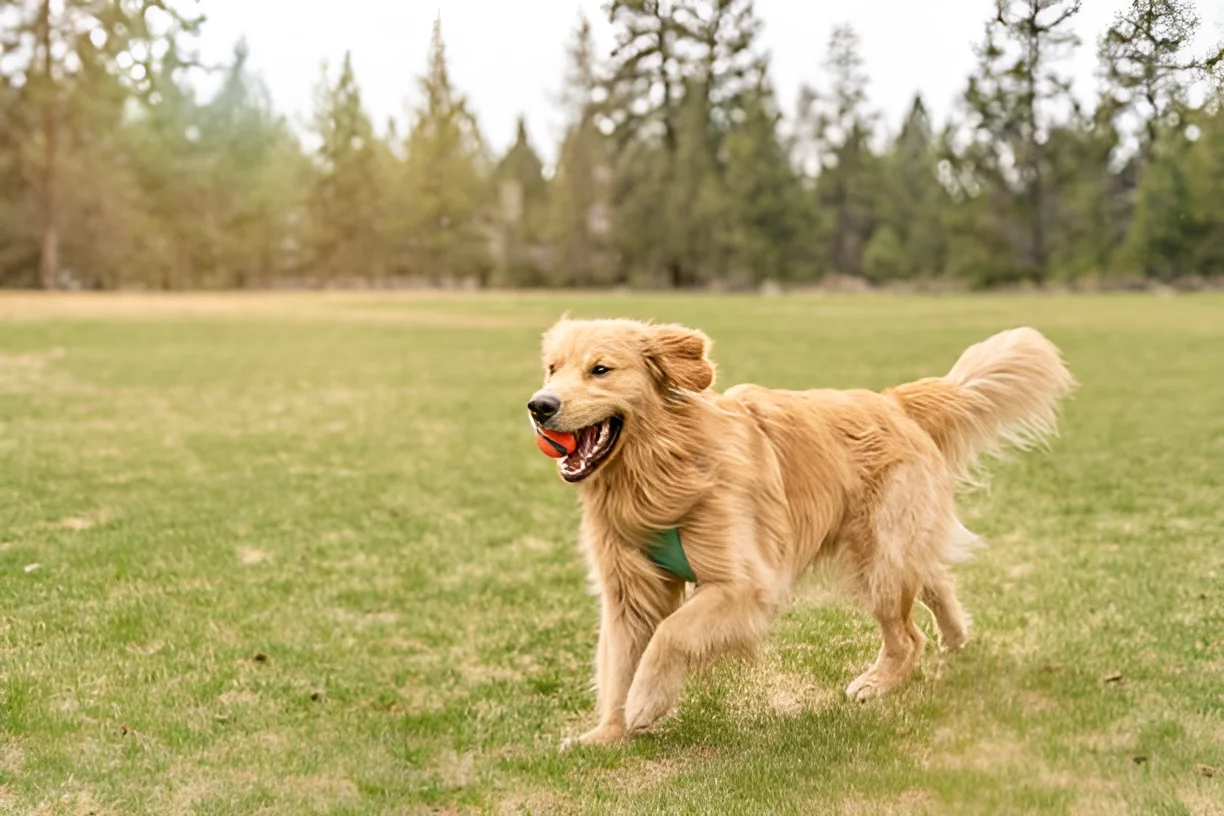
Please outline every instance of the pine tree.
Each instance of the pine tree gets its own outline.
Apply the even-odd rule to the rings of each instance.
[[[1134,215],[1123,251],[1126,260],[1147,276],[1167,281],[1190,275],[1218,275],[1224,273],[1224,228],[1220,219],[1224,212],[1224,160],[1220,151],[1224,144],[1224,88],[1216,87],[1201,107],[1187,109],[1176,123],[1166,123],[1161,126],[1151,160],[1143,174]]]
[[[213,193],[210,159],[201,142],[202,108],[191,85],[172,58],[151,79],[153,91],[147,95],[127,134],[133,168],[144,200],[142,218],[146,228],[146,257],[122,270],[112,284],[160,289],[186,289],[215,283],[205,278],[214,265],[213,255],[218,229],[210,218]]]
[[[210,208],[207,213],[214,255],[208,276],[219,285],[240,287],[293,272],[304,262],[300,248],[302,237],[297,230],[309,169],[299,144],[284,118],[275,112],[265,85],[247,69],[248,48],[239,42],[219,93],[201,110],[199,143],[203,152],[210,157],[208,180]]]
[[[1207,276],[1224,276],[1224,76],[1209,91],[1205,102],[1188,117],[1187,136],[1191,141],[1186,158],[1190,205],[1198,225],[1192,259],[1193,274]]]
[[[587,286],[612,283],[612,275],[609,239],[611,232],[610,183],[612,172],[606,138],[597,124],[596,97],[600,84],[598,79],[590,24],[581,14],[569,52],[569,65],[561,99],[569,122],[559,152],[550,195],[550,209],[547,234],[553,254],[550,279],[553,284]]]
[[[616,246],[625,264],[641,275],[661,278],[674,288],[705,282],[723,275],[725,260],[716,243],[726,236],[723,139],[744,114],[744,105],[762,75],[764,62],[758,51],[759,25],[750,0],[617,0],[609,6],[610,19],[617,30],[617,44],[612,56],[605,101],[600,106],[601,124],[611,133],[616,150]]]
[[[543,283],[543,271],[539,252],[546,229],[548,194],[543,163],[529,140],[524,118],[520,116],[517,125],[516,140],[499,163],[494,176],[498,188],[500,201],[500,228],[502,248],[501,266],[509,282],[520,285]]]
[[[935,277],[943,272],[947,248],[943,217],[950,201],[936,174],[938,158],[932,127],[921,95],[915,96],[901,130],[882,163],[882,192],[878,205],[879,225],[864,251],[864,272],[868,278],[878,281]]]
[[[412,274],[448,279],[474,278],[486,283],[490,264],[488,249],[489,187],[485,176],[487,165],[484,143],[465,99],[450,83],[440,19],[435,20],[427,73],[419,82],[423,99],[415,114],[406,145],[405,190],[409,200],[401,228]]]
[[[1046,275],[1050,251],[1048,232],[1049,213],[1044,143],[1051,124],[1051,111],[1062,105],[1074,105],[1069,81],[1055,69],[1055,63],[1080,43],[1069,24],[1080,8],[1080,0],[996,0],[996,15],[987,23],[985,41],[978,51],[980,62],[979,73],[971,77],[965,99],[972,117],[971,126],[976,132],[976,158],[994,184],[1012,191],[1015,219],[1019,221],[1025,237],[1017,248],[1024,274],[1039,279]]]
[[[780,116],[771,86],[763,79],[751,96],[745,99],[743,118],[725,138],[725,187],[730,231],[726,242],[732,279],[794,281],[806,279],[810,272],[805,257],[805,242],[810,231],[811,211],[802,183],[779,136]]]
[[[676,14],[681,42],[696,52],[696,58],[682,66],[685,77],[698,80],[697,88],[703,95],[713,127],[711,133],[715,139],[729,131],[736,123],[746,107],[759,101],[759,92],[766,70],[766,60],[758,50],[758,40],[762,26],[756,15],[753,0],[707,0],[696,2],[677,3]]]
[[[1103,75],[1112,94],[1115,113],[1131,113],[1140,119],[1140,149],[1145,161],[1149,158],[1164,125],[1187,104],[1187,92],[1193,76],[1224,62],[1224,48],[1218,48],[1211,54],[1196,58],[1185,53],[1201,24],[1190,0],[1132,0],[1130,6],[1117,14],[1112,25],[1099,40],[1098,53]]]
[[[1076,114],[1068,121],[1051,128],[1044,146],[1050,194],[1050,241],[1051,275],[1066,279],[1088,276],[1098,278],[1110,273],[1114,265],[1116,250],[1123,239],[1133,197],[1135,162],[1129,162],[1114,170],[1110,157],[1116,155],[1121,139],[1115,124],[1116,115],[1111,100],[1107,97],[1100,100],[1091,117]]]
[[[113,97],[146,91],[160,61],[156,54],[170,50],[179,35],[194,33],[202,19],[185,15],[176,3],[100,3],[89,0],[0,0],[0,19],[7,21],[0,35],[0,74],[22,78],[19,103],[27,112],[19,124],[35,150],[25,151],[21,160],[37,180],[35,192],[38,201],[39,257],[39,281],[44,288],[57,288],[60,279],[62,234],[75,185],[65,184],[66,152],[84,131],[106,126],[94,117],[109,118]],[[168,44],[170,49],[153,49],[154,42]]]
[[[841,274],[858,275],[862,273],[862,255],[876,222],[875,208],[879,193],[880,169],[870,146],[876,116],[867,110],[867,78],[862,69],[859,38],[849,25],[836,26],[830,40],[825,68],[831,79],[831,90],[823,95],[805,86],[801,95],[800,110],[801,146],[820,169],[815,188],[817,206],[823,215],[819,228],[823,267]]]
[[[320,142],[316,161],[317,171],[308,200],[313,272],[324,279],[380,277],[387,269],[387,252],[382,226],[385,222],[386,189],[380,166],[375,134],[363,105],[350,54],[346,53],[337,81],[332,85],[325,70],[316,92],[314,131]]]
[[[616,28],[616,43],[611,55],[604,100],[600,107],[600,126],[610,133],[616,150],[616,245],[623,263],[637,272],[652,275],[655,269],[661,270],[672,287],[689,284],[692,273],[673,249],[672,230],[662,226],[663,220],[675,215],[663,209],[664,193],[673,189],[679,161],[679,114],[683,93],[684,71],[678,40],[680,33],[673,2],[666,0],[614,0],[607,6],[610,23]]]
[[[666,249],[669,269],[674,271],[669,282],[672,286],[693,286],[723,279],[726,272],[728,223],[728,206],[722,173],[721,155],[716,149],[723,135],[713,122],[709,92],[701,79],[691,79],[685,82],[676,124],[677,150],[663,194],[654,199],[662,207],[655,217],[666,219],[667,228],[661,243]]]
[[[669,155],[674,155],[676,148],[676,118],[678,102],[682,95],[683,67],[678,51],[679,26],[673,16],[674,4],[664,0],[613,0],[607,7],[609,21],[616,29],[616,42],[610,56],[609,74],[604,87],[606,99],[599,109],[618,145],[623,146],[630,140],[644,133],[650,136],[661,135],[664,148]]]

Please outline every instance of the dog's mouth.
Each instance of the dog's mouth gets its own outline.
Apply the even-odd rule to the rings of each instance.
[[[560,459],[559,466],[562,477],[569,483],[578,483],[593,474],[615,449],[623,426],[623,421],[620,417],[612,416],[599,423],[584,428],[574,433],[577,440],[577,446],[574,452]]]

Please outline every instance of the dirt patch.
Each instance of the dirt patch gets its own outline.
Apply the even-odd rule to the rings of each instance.
[[[521,816],[525,814],[541,815],[579,812],[582,809],[575,807],[574,803],[557,794],[548,792],[517,793],[506,797],[499,801],[496,807],[496,813],[500,816]]]
[[[7,775],[11,775],[20,771],[24,761],[24,753],[18,746],[9,744],[9,745],[0,746],[0,773]]]
[[[624,794],[633,795],[639,794],[673,779],[685,771],[714,758],[715,754],[710,748],[687,751],[683,757],[671,757],[659,759],[645,759],[639,762],[632,763],[617,770],[611,779],[613,787]]]
[[[54,348],[47,351],[18,354],[8,354],[0,353],[0,392],[23,393],[38,391],[45,393],[61,393],[74,390],[76,385],[59,371],[50,368],[48,364],[65,356],[67,352],[62,348]]]
[[[736,688],[728,697],[728,706],[739,715],[748,718],[767,716],[788,718],[823,708],[839,699],[839,692],[811,675],[784,671],[776,652],[767,646],[766,651],[743,671]]]
[[[1205,784],[1201,784],[1197,787],[1185,789],[1179,792],[1178,798],[1190,813],[1194,816],[1224,816],[1224,798],[1221,794],[1218,786],[1209,786]]]
[[[556,551],[557,547],[553,542],[533,536],[528,535],[521,538],[516,543],[516,547],[523,550],[531,552],[542,552],[544,553]]]
[[[34,816],[117,816],[118,811],[101,803],[88,791],[65,794],[57,800],[41,803],[34,812]]]
[[[663,759],[661,760],[646,760],[640,764],[628,769],[623,769],[616,777],[616,788],[628,794],[638,794],[673,778],[683,770],[685,764],[675,759]]]
[[[936,814],[944,812],[932,793],[919,789],[909,789],[898,796],[883,799],[853,798],[843,801],[841,809],[842,816],[913,816],[917,814]]]
[[[218,696],[218,701],[226,705],[248,705],[258,703],[260,699],[259,695],[249,690],[243,689],[233,689]]]
[[[428,771],[441,782],[442,786],[450,789],[466,787],[473,778],[475,765],[475,755],[470,752],[459,753],[452,750],[448,750],[441,753],[431,761],[428,767]]]
[[[373,612],[359,612],[342,608],[334,608],[328,616],[338,623],[352,629],[359,630],[364,630],[376,627],[390,626],[400,621],[400,614],[391,610],[385,610]]]
[[[1068,816],[1127,816],[1132,812],[1123,798],[1112,796],[1102,796],[1090,793],[1078,796],[1068,809]]]
[[[298,292],[156,293],[117,292],[101,293],[51,293],[29,292],[6,293],[0,297],[0,320],[91,319],[196,319],[257,317],[293,320],[314,320],[463,328],[522,328],[538,326],[539,321],[529,316],[478,314],[430,306],[477,301],[473,297],[460,294],[397,292]]]
[[[1120,788],[1120,783],[1091,775],[1075,768],[1052,768],[1018,740],[1008,735],[999,734],[973,743],[963,750],[952,753],[935,754],[927,761],[926,766],[956,771],[972,771],[996,777],[1002,771],[1017,771],[1046,788],[1074,791],[1077,796],[1076,801],[1085,813],[1107,812],[1118,813],[1123,811],[1097,810],[1108,805]],[[955,729],[945,728],[936,733],[934,743],[948,742],[955,738]]]
[[[286,791],[292,792],[292,799],[303,801],[319,812],[335,810],[346,804],[354,803],[360,800],[360,792],[353,782],[345,778],[323,777],[294,777],[285,780],[283,786]]]
[[[254,566],[271,560],[271,554],[264,550],[252,547],[241,546],[236,548],[236,555],[240,564],[244,566]]]
[[[155,640],[148,643],[142,644],[130,644],[125,648],[129,653],[140,656],[149,657],[161,652],[165,647],[164,641],[159,640]]]
[[[69,530],[75,532],[82,532],[105,522],[110,518],[107,510],[99,510],[92,513],[80,516],[72,516],[63,518],[53,522],[48,522],[44,526],[49,529]]]
[[[1002,768],[1012,768],[1017,767],[1034,768],[1036,761],[1029,751],[1017,740],[999,737],[976,741],[965,750],[952,753],[934,754],[927,763],[932,767],[957,771],[967,770],[985,773],[993,773]],[[951,728],[942,733],[946,737],[951,736]],[[941,741],[941,734],[937,733],[935,742]]]
[[[0,319],[19,320],[35,320],[51,318],[148,318],[255,315],[298,311],[310,306],[311,298],[306,294],[286,295],[259,293],[184,293],[180,294],[130,293],[49,293],[24,292],[6,294],[0,298]],[[317,297],[315,301],[319,306],[337,301],[333,298]]]

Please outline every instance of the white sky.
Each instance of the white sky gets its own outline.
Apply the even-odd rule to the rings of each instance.
[[[611,31],[599,0],[283,0],[202,0],[199,7],[208,17],[200,43],[205,59],[224,61],[238,37],[247,37],[253,67],[263,75],[279,109],[301,128],[308,121],[322,61],[328,59],[334,71],[349,48],[366,105],[380,132],[391,115],[405,123],[409,106],[417,100],[417,78],[425,69],[433,19],[440,13],[453,82],[469,97],[487,142],[499,152],[512,142],[517,115],[525,113],[532,141],[547,161],[553,154],[563,123],[556,101],[566,63],[566,51],[581,8],[592,22],[602,53],[611,45]],[[833,25],[849,21],[861,36],[872,105],[885,113],[886,126],[895,130],[915,91],[921,91],[937,125],[951,112],[976,61],[971,47],[981,39],[984,22],[994,4],[989,0],[843,0],[839,4],[808,0],[757,0],[756,11],[764,23],[762,44],[771,54],[772,76],[784,110],[792,111],[802,82],[820,83],[825,46]],[[1084,43],[1067,65],[1080,95],[1089,100],[1096,90],[1095,40],[1128,0],[1085,0],[1075,26]],[[1198,0],[1203,25],[1196,46],[1199,51],[1224,38],[1224,4],[1218,0]]]

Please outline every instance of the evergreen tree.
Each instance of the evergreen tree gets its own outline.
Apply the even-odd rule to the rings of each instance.
[[[437,278],[474,278],[486,283],[490,263],[488,251],[489,191],[485,176],[487,162],[483,140],[465,99],[450,83],[440,18],[434,24],[427,74],[419,80],[423,99],[415,114],[406,144],[405,187],[409,202],[404,214],[402,230],[412,273]]]
[[[610,56],[609,72],[604,88],[606,99],[599,109],[618,145],[623,146],[630,140],[643,134],[650,138],[659,137],[670,158],[676,151],[676,121],[679,101],[682,96],[683,66],[678,51],[679,26],[674,17],[674,3],[667,0],[613,0],[607,7],[609,20],[616,30],[616,42]]]
[[[544,175],[544,165],[528,138],[525,120],[519,117],[515,142],[499,163],[494,176],[499,191],[500,203],[500,227],[502,246],[501,265],[510,282],[518,285],[543,283],[543,271],[539,252],[546,228],[548,190]]]
[[[688,80],[696,79],[698,84],[689,86],[701,93],[712,124],[711,134],[716,140],[735,125],[748,105],[755,104],[760,100],[759,91],[766,72],[766,60],[757,47],[762,24],[755,14],[754,0],[705,0],[701,2],[677,3],[676,14],[680,43],[695,53],[696,57],[681,63],[682,71]]]
[[[824,68],[831,79],[831,89],[823,95],[805,86],[800,101],[801,128],[808,155],[817,162],[816,202],[822,216],[819,226],[819,252],[824,270],[850,275],[861,275],[863,252],[876,224],[875,210],[879,194],[880,174],[879,164],[870,147],[876,116],[867,110],[867,76],[863,73],[858,36],[849,25],[836,26],[831,36]]]
[[[561,101],[566,110],[568,125],[559,150],[555,173],[551,185],[548,236],[553,253],[551,283],[587,286],[612,283],[612,261],[609,250],[609,237],[612,230],[609,195],[612,172],[606,138],[597,125],[596,96],[600,88],[589,21],[581,16],[569,52],[569,65]]]
[[[674,232],[661,225],[670,214],[666,211],[667,193],[674,190],[680,151],[678,131],[684,79],[680,25],[675,18],[675,3],[664,0],[613,0],[608,7],[609,20],[616,29],[616,44],[611,54],[604,102],[600,107],[601,125],[611,133],[617,151],[616,188],[617,213],[615,242],[623,263],[642,274],[652,275],[656,269],[662,271],[672,287],[690,284],[692,272],[675,250]]]
[[[1209,276],[1224,276],[1224,77],[1210,91],[1203,105],[1190,116],[1186,132],[1191,141],[1186,158],[1190,205],[1199,228],[1195,237],[1192,265],[1194,274]]]
[[[248,48],[239,42],[219,93],[200,112],[200,149],[211,158],[208,163],[209,208],[207,218],[213,249],[209,277],[216,285],[240,287],[296,271],[307,260],[301,256],[302,235],[298,231],[309,168],[299,144],[283,117],[275,113],[265,85],[247,69]]]
[[[208,214],[212,211],[213,181],[209,165],[211,157],[201,143],[202,108],[192,87],[181,74],[181,67],[171,58],[152,78],[153,91],[147,95],[126,135],[131,152],[131,164],[143,197],[140,216],[145,228],[145,258],[123,269],[111,285],[161,289],[185,289],[213,282],[205,280],[214,263],[213,254],[218,231]]]
[[[1109,98],[1102,98],[1091,117],[1076,115],[1066,122],[1051,128],[1044,146],[1050,195],[1050,241],[1051,275],[1067,279],[1085,276],[1101,277],[1113,269],[1117,246],[1123,241],[1134,192],[1135,163],[1129,162],[1116,170],[1111,167],[1111,156],[1115,155],[1121,140],[1115,124],[1114,108]]]
[[[325,70],[316,92],[314,130],[320,144],[316,160],[317,171],[308,199],[313,272],[323,278],[379,277],[387,271],[387,252],[383,230],[386,201],[386,180],[380,173],[380,155],[371,123],[364,109],[350,54],[346,52],[336,84],[331,84]]]
[[[617,0],[609,6],[610,19],[618,33],[600,115],[616,146],[616,246],[625,265],[641,274],[664,279],[670,286],[689,286],[722,276],[726,260],[717,243],[727,236],[723,140],[744,115],[744,107],[763,72],[764,61],[758,52],[759,25],[750,0]]]
[[[1190,275],[1216,275],[1224,273],[1224,224],[1220,219],[1224,211],[1224,159],[1220,151],[1224,144],[1224,92],[1217,87],[1200,108],[1186,110],[1177,124],[1167,123],[1161,126],[1151,160],[1143,175],[1135,211],[1124,249],[1124,257],[1129,264],[1147,276],[1167,281]]]
[[[1219,48],[1213,53],[1196,59],[1185,52],[1201,24],[1190,0],[1132,0],[1130,6],[1117,14],[1112,25],[1100,39],[1098,49],[1103,75],[1112,94],[1115,113],[1131,113],[1140,120],[1140,149],[1145,161],[1149,158],[1163,126],[1170,124],[1170,118],[1186,106],[1188,88],[1195,74],[1210,69],[1224,61],[1224,48]]]
[[[202,19],[188,16],[170,0],[154,3],[100,3],[89,0],[0,0],[0,18],[7,22],[0,34],[0,71],[6,78],[21,77],[18,103],[25,109],[17,124],[30,149],[20,151],[27,178],[37,179],[32,188],[38,203],[39,257],[39,281],[44,288],[55,288],[60,282],[62,234],[77,186],[64,177],[86,157],[67,155],[73,145],[83,143],[91,133],[114,128],[114,100],[147,90],[149,81],[158,69],[158,53],[174,52],[174,41],[181,33],[194,33]],[[155,41],[169,48],[153,48]]]
[[[1049,211],[1044,146],[1056,108],[1075,104],[1070,92],[1070,82],[1054,68],[1057,61],[1080,43],[1069,24],[1080,8],[1080,0],[996,0],[996,15],[987,23],[985,41],[979,49],[980,71],[971,77],[965,97],[976,139],[975,158],[990,185],[1011,192],[1012,219],[1018,223],[1021,236],[1014,247],[1022,273],[1038,279],[1045,277],[1050,251],[1048,233]],[[1010,196],[998,195],[995,202],[1004,203]]]
[[[901,131],[883,160],[881,190],[877,213],[880,223],[864,251],[864,272],[868,278],[880,282],[897,279],[931,278],[944,272],[947,248],[944,221],[945,212],[950,201],[936,174],[938,158],[933,130],[921,96],[915,96]]]
[[[804,252],[806,240],[811,228],[811,209],[801,181],[779,136],[780,117],[771,87],[763,79],[751,96],[745,99],[743,119],[731,130],[725,141],[725,190],[728,212],[729,233],[726,240],[731,274],[734,279],[796,281],[808,278],[811,270]]]
[[[701,79],[691,79],[685,82],[676,124],[677,152],[665,188],[655,200],[662,208],[655,216],[664,220],[667,228],[661,240],[668,257],[668,268],[682,272],[678,278],[673,274],[669,282],[673,286],[693,286],[723,279],[726,272],[728,224],[728,204],[723,183],[721,157],[716,146],[724,137],[712,120],[710,93]]]

